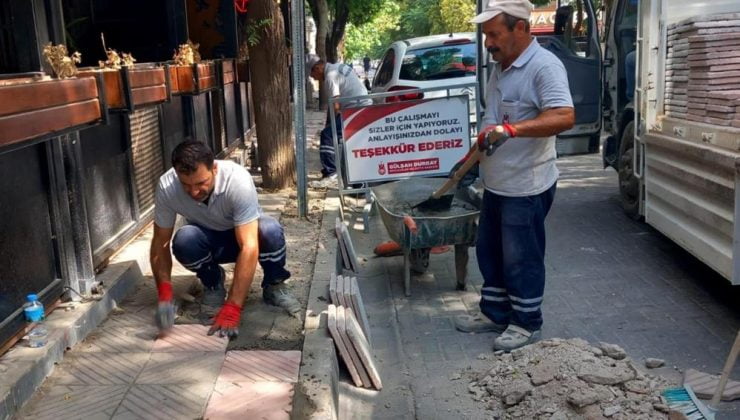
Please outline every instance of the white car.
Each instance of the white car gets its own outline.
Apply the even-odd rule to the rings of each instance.
[[[371,93],[379,93],[420,88],[432,88],[476,82],[476,55],[477,49],[475,32],[425,36],[391,43],[373,77]],[[415,99],[441,97],[446,95],[445,91],[441,90],[386,98],[386,102]],[[475,85],[465,88],[451,90],[450,95],[468,94],[470,100],[469,104],[471,117],[471,123],[475,123]]]

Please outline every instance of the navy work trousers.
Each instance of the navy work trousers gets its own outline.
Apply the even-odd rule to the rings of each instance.
[[[212,230],[195,224],[188,224],[177,230],[172,243],[172,248],[175,258],[187,269],[194,272],[206,288],[216,289],[221,281],[221,271],[218,264],[235,263],[240,250],[237,242],[234,229],[223,231]],[[285,269],[286,257],[286,244],[282,227],[276,219],[266,215],[261,215],[258,221],[259,239],[259,261],[264,273],[262,284],[263,288],[283,281],[290,277],[290,273]]]
[[[485,191],[480,216],[476,252],[479,268],[484,279],[480,305],[482,313],[496,323],[505,325],[513,324],[531,331],[539,330],[543,322],[541,308],[545,283],[545,219],[551,207],[556,189],[556,184],[539,195],[520,197],[507,197]]]
[[[325,177],[336,173],[336,163],[335,165],[336,154],[333,141],[331,123],[330,119],[333,112],[330,111],[327,115],[325,128],[320,132],[320,159],[322,166],[322,175]],[[342,140],[342,122],[340,114],[336,114],[335,120],[338,140]]]

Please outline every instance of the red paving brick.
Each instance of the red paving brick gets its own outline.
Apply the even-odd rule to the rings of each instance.
[[[297,381],[301,355],[301,351],[255,351],[232,351],[228,352],[214,390],[208,403],[204,419],[257,419],[276,420],[289,419],[292,406],[293,386]]]
[[[234,384],[219,381],[209,401],[203,418],[207,420],[251,419],[268,420],[289,420],[292,407],[293,390],[294,384],[281,382],[243,382]]]
[[[282,382],[291,383],[297,380],[301,355],[301,351],[232,351],[228,352],[219,377],[218,381],[235,382]]]

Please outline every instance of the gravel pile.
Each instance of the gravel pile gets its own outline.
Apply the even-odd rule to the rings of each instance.
[[[488,371],[471,375],[471,382],[468,388],[474,399],[485,404],[494,419],[549,419],[554,420],[577,419],[655,419],[668,418],[668,408],[660,395],[663,390],[677,385],[663,378],[643,373],[637,369],[634,363],[619,346],[604,343],[594,346],[581,339],[555,339],[542,341],[508,353],[496,353],[492,359],[492,365]],[[651,365],[660,364],[651,359]]]

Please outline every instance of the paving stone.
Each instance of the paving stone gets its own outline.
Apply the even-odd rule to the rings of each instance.
[[[290,383],[278,382],[243,382],[235,384],[223,382],[219,382],[210,399],[203,418],[224,420],[235,419],[286,420],[290,419],[290,413],[292,409],[292,401],[294,389],[294,385]]]
[[[684,373],[683,383],[690,385],[699,398],[708,399],[712,398],[716,390],[719,383],[719,375],[713,375],[693,369],[687,369]],[[740,382],[729,379],[721,398],[724,401],[732,401],[740,398]]]
[[[347,302],[346,302],[344,289],[345,285],[345,276],[337,276],[337,280],[336,291],[338,303],[337,305],[342,307],[347,308]]]
[[[135,384],[167,384],[210,383],[214,383],[219,373],[226,354],[215,352],[171,352],[169,353],[152,353],[142,372],[136,380]]]
[[[337,287],[338,277],[335,272],[331,274],[329,289],[331,301],[332,304],[336,305],[340,305],[337,293]]]
[[[216,334],[208,337],[207,333],[209,326],[191,324],[189,325],[175,325],[170,333],[163,337],[157,339],[154,344],[151,352],[225,352],[228,344],[228,339],[224,337],[220,337]]]
[[[206,403],[211,392],[212,384],[204,383],[194,383],[192,384],[164,385],[135,385],[130,388],[112,419],[118,420],[151,419],[163,420],[174,419],[187,419],[202,418]]]
[[[382,390],[382,383],[370,345],[367,341],[358,322],[350,311],[345,311],[344,315],[346,323],[346,328],[347,334],[370,378],[375,389]],[[340,309],[339,314],[340,320],[342,316]]]
[[[371,330],[368,319],[362,296],[360,292],[356,276],[352,277],[350,285],[350,297],[355,314],[369,343],[374,345],[371,335]]]
[[[245,350],[241,351],[228,351],[218,380],[232,383],[243,382],[281,382],[292,383],[297,381],[301,355],[301,351],[276,351]]]
[[[44,387],[38,391],[31,401],[24,407],[20,418],[33,419],[65,420],[70,419],[110,419],[123,399],[128,389],[127,385],[89,386],[61,385],[60,386]]]
[[[340,299],[343,303],[345,310],[351,310],[353,314],[356,314],[351,297],[351,276],[344,276],[343,279],[342,297]]]
[[[360,387],[364,385],[364,378],[360,376],[360,372],[364,370],[358,359],[356,364],[355,358],[357,360],[356,354],[354,355],[347,346],[352,344],[345,341],[345,336],[340,333],[339,329],[337,311],[338,306],[334,305],[329,305],[328,310],[328,328],[338,350],[340,357],[351,376],[355,386]]]
[[[158,334],[156,328],[116,327],[110,327],[98,328],[93,332],[81,343],[75,349],[75,351],[90,352],[126,353],[137,352],[149,352],[153,348],[155,339]]]
[[[119,384],[124,385],[133,383],[150,357],[150,353],[97,353],[71,353],[55,370],[53,377],[54,384],[75,385],[114,385]]]
[[[343,263],[343,267],[348,270],[354,270],[348,253],[348,249],[344,241],[344,237],[342,232],[342,228],[344,225],[341,219],[338,216],[335,221],[335,233],[337,240],[339,251],[340,256]]]

